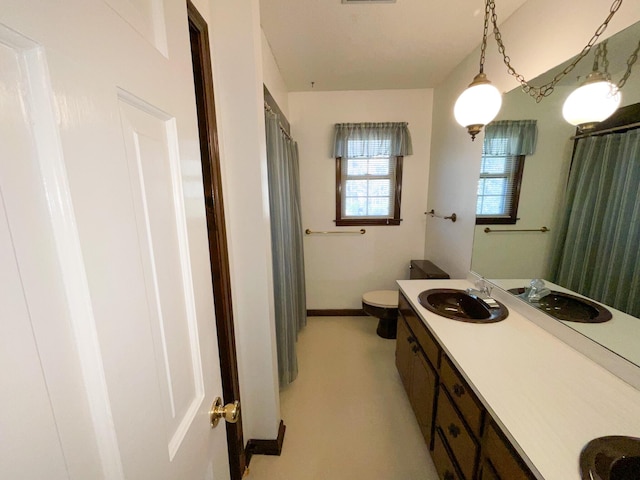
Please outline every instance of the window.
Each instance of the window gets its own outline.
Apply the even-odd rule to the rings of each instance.
[[[337,226],[358,225],[400,225],[400,201],[402,174],[402,156],[394,157],[387,154],[368,158],[336,158],[337,181],[336,206],[336,222]]]
[[[480,176],[478,184],[476,216],[476,224],[515,224],[517,219],[517,213],[524,161],[525,156],[505,156],[483,155],[482,159]]]
[[[486,126],[481,165],[480,177],[478,183],[476,215],[476,224],[515,224],[518,219],[517,215],[524,165],[525,156],[534,154],[537,137],[536,120],[503,120],[493,122]]]
[[[401,221],[400,212],[403,156],[412,153],[410,139],[406,123],[382,123],[376,124],[364,123],[362,124],[337,124],[334,146],[334,155],[336,159],[336,226],[382,225],[399,225]]]

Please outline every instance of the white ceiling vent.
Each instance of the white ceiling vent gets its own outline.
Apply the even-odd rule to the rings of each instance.
[[[383,3],[396,3],[396,0],[342,0],[342,4],[364,4]]]

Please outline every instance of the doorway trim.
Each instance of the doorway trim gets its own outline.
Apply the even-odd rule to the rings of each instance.
[[[187,0],[189,29],[197,110],[203,180],[211,269],[224,402],[231,403],[240,399],[240,394],[231,291],[228,248],[226,232],[215,105],[215,101],[208,30],[207,23],[190,0]],[[241,480],[247,466],[242,427],[242,416],[236,423],[225,422],[227,437],[231,480]]]

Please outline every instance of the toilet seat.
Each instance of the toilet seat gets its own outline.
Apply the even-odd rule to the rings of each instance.
[[[362,301],[366,304],[382,308],[397,308],[398,304],[399,292],[396,290],[379,290],[377,291],[373,291],[367,292],[363,294]]]

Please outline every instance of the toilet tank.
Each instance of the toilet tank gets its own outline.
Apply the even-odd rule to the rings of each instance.
[[[449,274],[445,272],[429,260],[411,260],[409,268],[410,270],[410,279],[448,279],[450,278]]]

